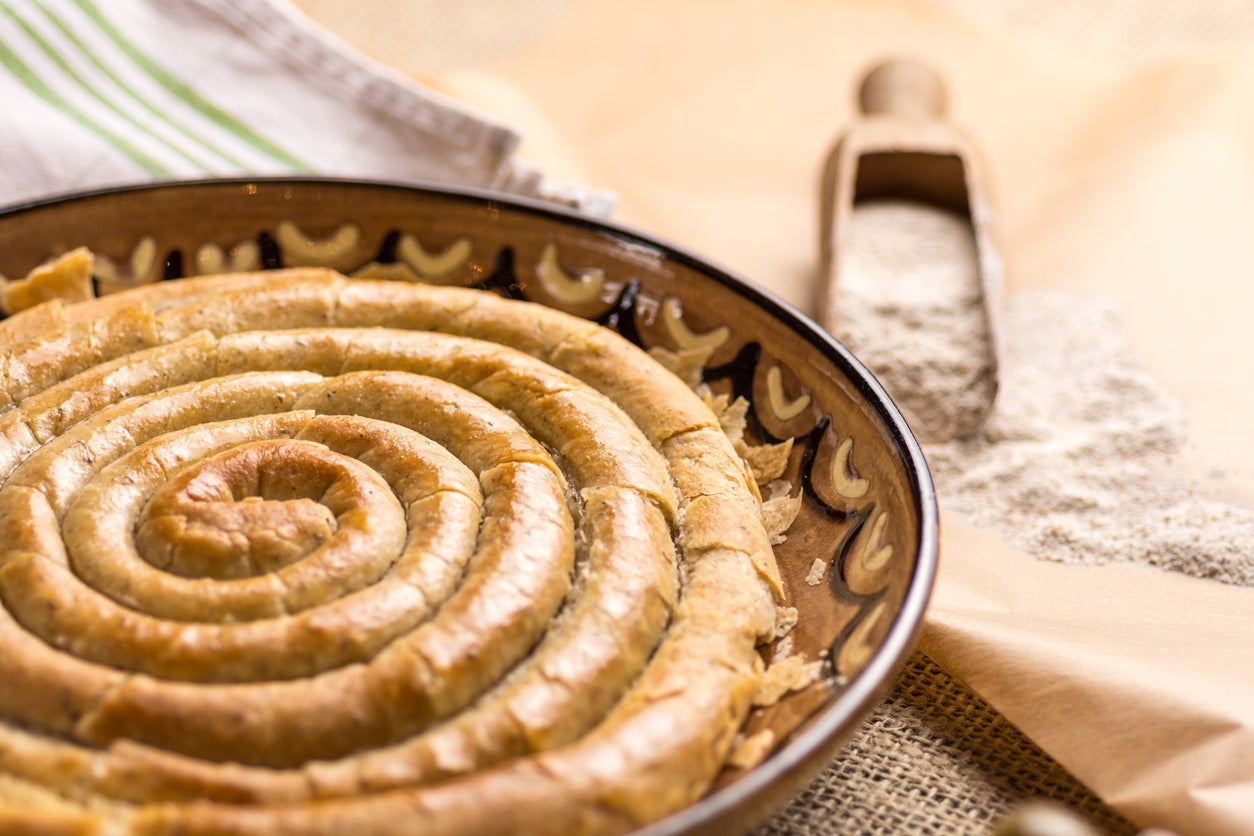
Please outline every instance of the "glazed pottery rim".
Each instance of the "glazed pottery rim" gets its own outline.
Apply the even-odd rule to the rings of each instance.
[[[648,248],[668,260],[693,269],[781,321],[842,372],[871,411],[882,422],[907,474],[912,498],[919,510],[919,533],[914,568],[896,616],[873,656],[831,703],[817,712],[810,722],[756,767],[695,803],[643,828],[649,836],[684,834],[744,808],[748,814],[755,800],[767,796],[775,783],[785,780],[819,753],[830,752],[856,731],[856,725],[873,709],[903,667],[921,630],[939,564],[939,513],[935,490],[922,448],[884,388],[854,354],[800,310],[761,285],[707,257],[637,228],[539,199],[477,188],[422,181],[399,181],[311,175],[266,175],[164,180],[66,192],[0,207],[0,222],[25,213],[98,198],[150,192],[172,192],[199,187],[241,188],[251,184],[351,190],[357,189],[395,191],[502,207],[595,231],[621,242]],[[746,825],[757,823],[750,813]]]

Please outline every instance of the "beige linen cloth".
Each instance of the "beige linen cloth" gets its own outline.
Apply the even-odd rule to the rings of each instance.
[[[1238,3],[1185,4],[800,0],[764,3],[717,0],[559,0],[481,7],[475,16],[456,3],[380,3],[371,17],[343,0],[299,0],[311,16],[376,58],[515,125],[526,139],[519,152],[559,177],[611,189],[620,196],[617,218],[686,246],[740,271],[809,313],[814,310],[817,175],[824,153],[854,116],[853,84],[868,65],[886,55],[913,55],[941,68],[950,92],[952,118],[973,136],[988,165],[1009,292],[1050,287],[1112,298],[1131,350],[1183,405],[1190,438],[1175,464],[1217,498],[1254,508],[1254,387],[1249,386],[1254,294],[1249,279],[1254,221],[1254,52],[1250,14]],[[1053,796],[1113,833],[1153,827],[1203,834],[1254,834],[1254,591],[1135,565],[1069,566],[1035,559],[945,513],[941,569],[920,650],[885,703],[823,777],[762,830],[775,833],[978,833],[1018,799]]]

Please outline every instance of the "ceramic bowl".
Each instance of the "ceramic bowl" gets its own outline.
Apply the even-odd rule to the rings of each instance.
[[[9,209],[0,214],[0,274],[17,278],[53,255],[84,245],[96,253],[97,292],[192,274],[306,265],[327,266],[351,275],[366,269],[402,280],[473,286],[550,305],[606,325],[646,348],[698,345],[714,349],[700,375],[710,388],[750,400],[748,432],[756,442],[794,439],[785,479],[805,500],[776,556],[797,622],[789,637],[793,651],[822,664],[819,680],[750,715],[745,733],[771,729],[778,744],[764,760],[749,769],[728,769],[703,800],[647,828],[650,833],[725,833],[745,830],[785,803],[821,770],[888,688],[914,644],[931,587],[937,563],[937,514],[933,489],[920,448],[881,386],[846,349],[802,315],[752,283],[682,249],[627,229],[542,205],[482,193],[322,179],[254,179],[167,184],[99,192]]]

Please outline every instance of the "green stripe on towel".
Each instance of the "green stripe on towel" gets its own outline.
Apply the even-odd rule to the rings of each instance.
[[[309,171],[312,167],[257,134],[246,125],[202,97],[188,85],[152,60],[129,40],[88,0],[74,0],[76,6],[80,8],[115,45],[168,92],[207,119],[251,146],[284,165],[299,171]]]
[[[73,30],[42,4],[39,8],[43,15],[79,52],[100,73],[126,95],[153,117],[172,129],[185,139],[237,169],[247,170],[246,164],[189,131],[132,89],[127,83],[101,61],[88,44],[84,43]],[[212,166],[194,158],[171,143],[163,140],[164,144],[208,173],[212,171]]]
[[[79,74],[59,52],[37,31],[11,9],[6,7],[4,12],[62,73],[94,100],[141,133],[168,149],[201,171],[209,172],[211,167],[182,148],[153,133],[130,115],[117,106]]]
[[[31,92],[124,155],[153,177],[168,177],[171,173],[166,167],[74,106],[46,84],[8,45],[0,40],[0,65],[4,66]],[[6,6],[3,11],[12,18],[12,12]]]

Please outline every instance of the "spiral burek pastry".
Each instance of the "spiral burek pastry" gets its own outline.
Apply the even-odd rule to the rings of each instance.
[[[326,270],[288,270],[164,282],[78,304],[43,303],[0,323],[0,603],[0,829],[115,833],[616,832],[650,822],[699,798],[715,778],[750,707],[761,669],[755,646],[773,632],[779,581],[755,483],[705,401],[618,334],[562,312],[469,289],[353,279]]]

